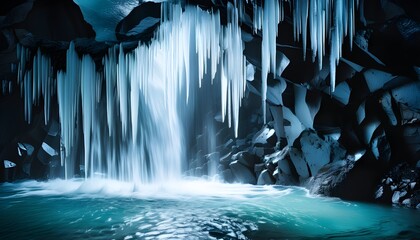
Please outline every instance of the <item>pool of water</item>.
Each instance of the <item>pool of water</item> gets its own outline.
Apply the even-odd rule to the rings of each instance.
[[[190,239],[278,239],[325,238],[368,239],[374,238],[389,239],[402,239],[420,237],[420,212],[417,210],[343,201],[338,199],[327,198],[309,195],[305,189],[294,187],[268,186],[256,186],[236,184],[225,184],[196,180],[190,180],[152,185],[141,185],[105,180],[56,180],[47,182],[36,182],[32,181],[0,184],[0,239]]]

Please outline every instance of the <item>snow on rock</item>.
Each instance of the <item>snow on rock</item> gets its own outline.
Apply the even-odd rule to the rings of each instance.
[[[8,160],[4,160],[3,162],[4,164],[4,168],[6,168],[6,169],[15,167],[17,165],[15,163]]]
[[[269,139],[273,139],[271,138],[275,137],[275,130],[270,128],[266,126],[265,126],[255,134],[252,140],[252,143],[255,145],[259,144],[263,145],[267,144],[273,141]],[[275,141],[274,142],[275,144]]]

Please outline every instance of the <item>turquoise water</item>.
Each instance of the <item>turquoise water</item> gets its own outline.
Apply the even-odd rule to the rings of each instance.
[[[335,199],[311,196],[302,188],[289,187],[257,186],[234,184],[229,185],[220,183],[191,180],[169,183],[165,185],[139,185],[105,180],[71,181],[56,180],[48,182],[36,182],[6,183],[0,185],[0,239],[190,239],[285,239],[318,238],[369,239],[373,238],[404,239],[420,237],[420,212],[416,210],[342,201]]]

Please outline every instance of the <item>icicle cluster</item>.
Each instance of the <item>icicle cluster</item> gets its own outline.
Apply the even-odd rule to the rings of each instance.
[[[244,47],[239,23],[244,15],[242,2],[236,6],[229,3],[227,7],[227,25],[222,27],[219,12],[211,13],[203,11],[197,7],[187,6],[184,11],[178,4],[162,3],[162,22],[153,39],[149,45],[140,44],[133,52],[125,53],[122,45],[112,47],[102,60],[103,72],[97,72],[94,59],[87,55],[79,57],[72,42],[67,50],[65,71],[58,71],[56,82],[52,76],[51,60],[38,50],[33,59],[31,68],[27,68],[30,57],[29,50],[19,46],[17,52],[19,60],[18,79],[25,102],[25,117],[30,123],[33,104],[38,104],[42,95],[44,102],[45,124],[48,124],[51,96],[57,91],[61,127],[62,163],[66,168],[66,176],[71,176],[77,154],[76,147],[79,140],[83,138],[84,148],[84,169],[86,177],[105,174],[107,177],[127,181],[144,182],[162,180],[180,175],[183,150],[183,136],[180,113],[188,109],[189,100],[197,87],[201,87],[203,79],[210,79],[211,83],[220,86],[222,120],[228,119],[229,126],[233,126],[236,136],[238,132],[239,111],[246,85],[246,60],[243,54]],[[304,55],[307,47],[306,38],[309,31],[313,62],[317,59],[320,69],[328,38],[331,46],[330,54],[331,86],[334,91],[335,79],[335,68],[341,55],[341,48],[344,36],[354,34],[354,10],[357,0],[292,0],[295,38],[302,36]],[[262,100],[265,120],[266,108],[267,75],[270,71],[276,78],[280,75],[285,63],[281,61],[276,63],[278,24],[283,20],[285,0],[267,0],[262,7],[254,2],[254,31],[262,30]],[[105,94],[101,92],[104,84]],[[78,135],[83,130],[83,136]],[[162,152],[162,146],[167,150]]]
[[[19,45],[17,47],[17,53],[19,61],[18,74],[18,84],[20,84],[21,94],[24,98],[24,106],[25,120],[31,123],[32,107],[34,105],[38,105],[40,100],[41,94],[44,100],[44,123],[47,125],[50,115],[51,98],[55,90],[54,86],[55,82],[52,76],[52,70],[50,58],[43,54],[38,50],[32,61],[33,65],[32,70],[26,71],[26,64],[30,57],[29,50]]]
[[[330,45],[330,83],[332,93],[335,89],[335,70],[342,53],[341,48],[343,43],[343,39],[348,35],[351,48],[352,42],[352,38],[355,32],[354,23],[355,10],[358,4],[358,0],[292,0],[290,3],[293,10],[294,36],[296,41],[302,40],[304,59],[306,59],[307,39],[307,34],[309,31],[310,46],[313,62],[317,61],[320,70],[322,69],[323,59],[326,53],[326,47],[329,42]],[[254,11],[253,20],[253,25],[254,31],[262,30],[262,58],[261,62],[262,70],[262,97],[264,117],[265,120],[265,105],[267,85],[267,74],[271,72],[276,75],[275,69],[276,64],[275,60],[276,52],[276,39],[279,20],[282,21],[284,16],[284,4],[290,1],[284,0],[266,0],[261,7],[253,0]]]
[[[203,79],[209,79],[221,88],[221,107],[223,114],[223,119],[227,118],[237,135],[238,130],[239,110],[246,86],[246,61],[243,53],[244,47],[241,36],[238,10],[232,5],[228,6],[228,26],[221,26],[219,13],[207,13],[196,7],[187,7],[184,12],[179,5],[172,5],[164,3],[163,8],[164,20],[156,33],[155,38],[149,45],[141,44],[131,52],[125,53],[122,44],[109,49],[107,55],[102,59],[103,73],[98,73],[93,59],[88,55],[79,57],[72,42],[66,54],[66,71],[57,71],[57,95],[61,127],[62,163],[66,168],[66,177],[71,176],[77,154],[77,143],[83,140],[84,150],[84,171],[86,177],[103,176],[126,181],[143,182],[163,180],[180,175],[183,150],[183,135],[181,123],[180,106],[188,110],[190,94],[197,90],[195,86],[201,87]],[[23,48],[19,51],[21,73],[25,76],[23,82],[23,91],[25,98],[25,110],[26,115],[30,119],[30,106],[42,93],[45,99],[51,95],[51,60],[38,52],[34,58],[32,70],[25,69],[28,52]],[[105,92],[102,96],[101,90],[103,83]],[[81,130],[84,136],[78,136]]]

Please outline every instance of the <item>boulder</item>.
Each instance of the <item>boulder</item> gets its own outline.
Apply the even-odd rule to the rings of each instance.
[[[234,182],[235,178],[233,174],[231,169],[226,169],[222,172],[221,176],[222,176],[224,181],[228,183],[230,183]]]
[[[275,130],[266,126],[265,125],[262,129],[255,134],[252,140],[253,145],[258,146],[275,146],[275,145],[277,141],[275,134]]]
[[[120,41],[136,40],[149,41],[153,36],[155,29],[160,25],[161,9],[161,4],[153,2],[144,2],[139,5],[132,10],[125,18],[118,23],[115,30],[117,39]]]
[[[267,170],[263,170],[259,175],[257,182],[257,185],[270,185],[274,184],[274,182],[273,178]]]
[[[261,163],[261,160],[256,156],[255,155],[245,151],[242,151],[235,154],[232,156],[232,160],[236,160],[243,165],[251,169],[253,169],[255,164],[260,163]]]
[[[86,22],[78,5],[71,0],[64,0],[60,1],[50,0],[39,0],[34,2],[32,8],[28,13],[24,21],[12,25],[16,28],[20,28],[25,29],[30,32],[35,36],[42,39],[46,39],[54,41],[71,41],[77,38],[95,38],[95,33],[91,25]]]
[[[237,181],[241,183],[254,184],[256,184],[257,183],[256,178],[253,172],[245,166],[240,163],[236,160],[236,161],[231,162],[229,166],[236,180]]]
[[[328,196],[332,196],[334,188],[343,181],[347,174],[353,167],[353,161],[345,160],[333,162],[324,166],[319,170],[318,174],[310,178],[309,182],[307,183],[307,187],[309,188],[311,193],[316,194],[320,194]]]
[[[322,167],[330,162],[330,158],[331,150],[330,144],[322,139],[313,131],[304,131],[301,135],[299,141],[301,146],[301,150],[304,158],[308,165],[312,176],[315,176]]]
[[[304,180],[310,177],[309,169],[307,164],[304,158],[302,153],[299,149],[292,147],[291,147],[289,152],[290,158],[293,164],[300,179]]]
[[[265,170],[266,170],[266,164],[264,163],[257,163],[259,164],[255,164],[254,167],[254,172],[256,176],[259,176],[262,171]]]

